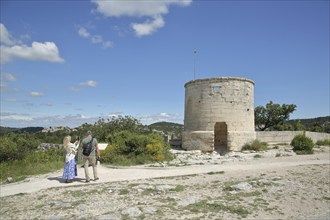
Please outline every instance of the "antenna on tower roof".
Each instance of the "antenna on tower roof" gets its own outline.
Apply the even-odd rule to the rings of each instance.
[[[194,48],[194,81],[195,79],[195,75],[196,75],[195,71],[196,61],[196,51],[197,53],[196,48]]]

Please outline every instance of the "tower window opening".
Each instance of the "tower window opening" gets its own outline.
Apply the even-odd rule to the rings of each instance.
[[[221,88],[221,86],[213,86],[212,89],[214,91],[219,92]]]

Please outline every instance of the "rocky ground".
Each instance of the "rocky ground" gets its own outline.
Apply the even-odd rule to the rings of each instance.
[[[318,148],[314,155],[296,155],[287,147],[283,146],[277,149],[261,152],[249,152],[231,153],[225,156],[221,156],[215,152],[208,154],[204,154],[198,151],[190,152],[172,150],[177,158],[171,162],[138,167],[134,170],[100,166],[100,177],[102,181],[86,184],[79,181],[71,185],[59,182],[56,187],[49,187],[29,193],[21,193],[13,195],[2,196],[0,202],[0,219],[311,219],[320,220],[330,219],[330,160],[329,147]],[[24,184],[31,184],[30,188],[45,176],[41,175]],[[129,178],[128,173],[133,177],[134,172],[139,172],[138,178]],[[123,175],[122,180],[116,181],[115,175]],[[6,189],[14,186],[8,184],[0,187]],[[151,171],[159,172],[158,176],[151,174]],[[22,183],[16,183],[15,187],[24,185]],[[108,173],[113,180],[107,179]],[[83,170],[79,169],[79,173],[83,174]]]

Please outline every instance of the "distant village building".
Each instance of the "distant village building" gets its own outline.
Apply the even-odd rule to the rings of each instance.
[[[185,84],[185,102],[184,125],[184,130],[182,136],[182,148],[188,150],[216,151],[223,153],[230,151],[240,151],[244,144],[256,139],[254,119],[254,82],[250,79],[235,77],[221,77],[219,78],[213,78],[199,79],[190,81]]]
[[[49,133],[47,132],[51,133],[53,132],[65,130],[69,132],[77,131],[77,129],[73,128],[66,127],[60,126],[58,127],[51,127],[42,129],[42,131],[40,132]]]
[[[65,130],[69,132],[77,131],[77,129],[72,129],[66,126],[67,127],[61,126],[57,127],[53,127],[45,128],[40,132],[48,133],[48,132],[50,133],[62,130]]]

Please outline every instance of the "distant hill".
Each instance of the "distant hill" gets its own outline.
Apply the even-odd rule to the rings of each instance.
[[[330,133],[330,116],[326,116],[324,117],[320,117],[308,119],[301,119],[289,120],[288,123],[292,125],[296,122],[300,121],[300,123],[307,129],[305,130],[314,131],[320,131],[328,133]]]
[[[0,135],[1,135],[12,132],[16,133],[20,133],[27,132],[33,133],[42,131],[45,128],[41,127],[32,127],[18,128],[4,127],[0,126]]]
[[[166,134],[170,135],[174,135],[174,139],[175,138],[181,137],[181,132],[183,131],[183,127],[185,127],[181,124],[169,122],[158,122],[151,124],[148,126],[151,130],[155,130],[162,131]]]
[[[178,138],[181,137],[181,132],[183,131],[184,125],[176,123],[168,122],[158,122],[148,125],[148,129],[162,131],[166,134],[170,135],[174,135],[174,138]],[[293,124],[298,121],[305,126],[306,129],[311,128],[317,126],[324,128],[326,132],[330,133],[330,116],[326,116],[324,117],[320,117],[308,119],[298,119],[290,120],[286,123]],[[4,127],[0,126],[0,135],[2,135],[11,132],[17,133],[30,132],[34,133],[35,132],[40,132],[45,128],[41,127],[32,127],[18,128]]]
[[[292,124],[291,125],[299,121],[306,129],[307,130],[313,131],[317,131],[321,131],[314,128],[318,127],[322,128],[321,132],[324,132],[330,133],[330,116],[324,116],[326,117],[321,117],[306,119],[298,119],[290,120],[286,123]],[[181,133],[184,129],[184,125],[175,123],[167,122],[159,122],[149,125],[149,128],[157,130],[162,131],[167,134],[172,135],[170,134],[175,134],[176,137],[181,137]]]
[[[322,126],[326,125],[330,123],[330,116],[326,116],[324,117],[320,117],[308,119],[301,119],[289,120],[288,123],[292,124],[296,121],[300,121],[305,127],[311,127],[317,125]]]

